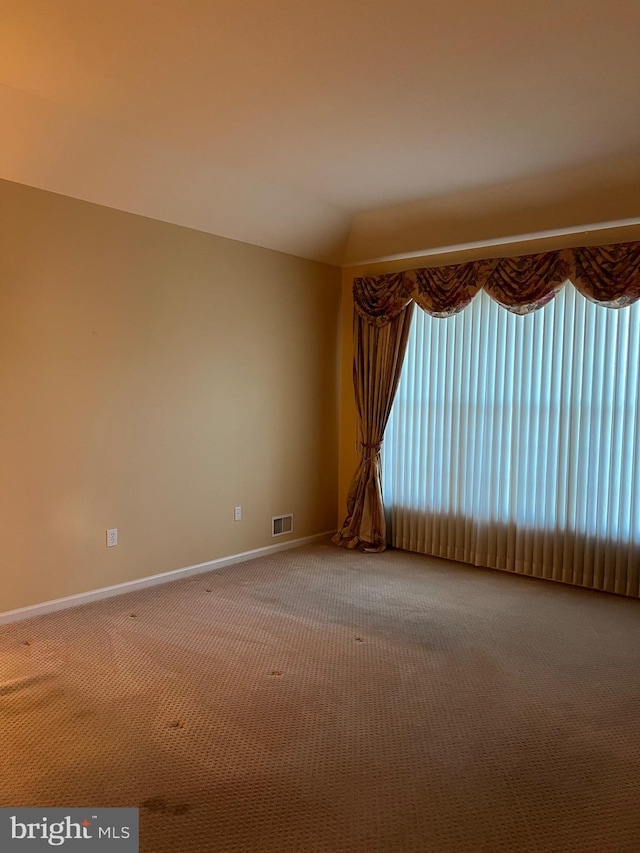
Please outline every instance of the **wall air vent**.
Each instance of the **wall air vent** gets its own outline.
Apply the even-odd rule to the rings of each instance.
[[[293,532],[293,514],[285,514],[287,515],[277,516],[272,518],[272,537],[288,534]]]

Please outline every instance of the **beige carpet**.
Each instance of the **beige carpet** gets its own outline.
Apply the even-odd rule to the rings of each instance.
[[[140,806],[142,852],[189,851],[367,851],[574,851],[580,853],[640,850],[640,602],[399,552],[366,556],[319,544],[0,629],[0,804],[16,806]]]

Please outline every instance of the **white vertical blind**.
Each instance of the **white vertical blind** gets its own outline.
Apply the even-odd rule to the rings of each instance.
[[[547,306],[529,315],[517,316],[496,305],[482,290],[462,313],[445,319],[432,318],[421,310],[415,313],[400,384],[387,429],[383,450],[383,490],[393,545],[410,550],[636,596],[640,595],[640,302],[617,311],[593,304],[569,284]]]

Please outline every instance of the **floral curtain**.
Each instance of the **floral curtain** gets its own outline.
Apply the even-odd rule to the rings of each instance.
[[[576,248],[523,256],[481,260],[455,265],[423,268],[371,278],[355,278],[353,290],[356,312],[376,328],[386,325],[412,301],[432,316],[445,317],[463,311],[481,287],[497,302],[511,312],[519,314],[529,313],[545,306],[568,279],[586,298],[610,307],[622,307],[640,299],[640,241],[606,246]]]
[[[612,308],[624,307],[640,299],[640,241],[619,244],[573,248],[530,255],[473,261],[461,264],[417,269],[374,277],[354,279],[354,377],[360,437],[360,460],[348,497],[348,514],[342,529],[333,540],[339,544],[370,550],[383,550],[385,546],[384,512],[380,479],[380,449],[388,417],[397,387],[408,334],[413,303],[434,317],[445,317],[461,312],[481,288],[499,305],[516,314],[527,314],[548,304],[568,279],[587,299]]]
[[[358,315],[354,314],[354,358],[353,377],[360,435],[360,460],[347,499],[347,518],[333,541],[348,548],[359,548],[369,551],[383,551],[386,546],[386,526],[382,499],[380,469],[381,465],[380,451],[383,437],[400,377],[414,307],[410,303],[406,309],[381,328],[370,324]]]

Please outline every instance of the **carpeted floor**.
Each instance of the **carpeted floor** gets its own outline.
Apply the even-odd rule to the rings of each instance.
[[[523,851],[593,853],[640,850],[640,602],[400,552],[364,556],[322,543],[22,623],[0,627],[0,806],[139,806],[143,853],[202,851],[322,851],[328,853],[394,851]]]

